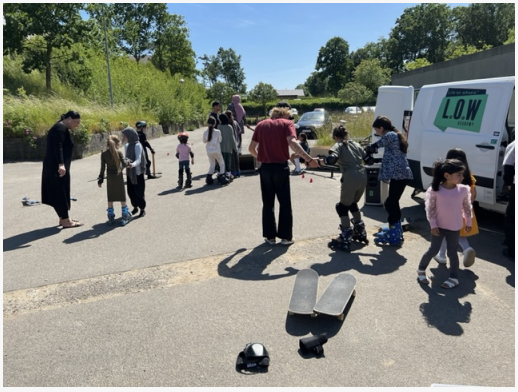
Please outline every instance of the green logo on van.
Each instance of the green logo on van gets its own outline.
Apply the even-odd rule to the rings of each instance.
[[[448,90],[447,94],[443,99],[435,118],[434,125],[444,132],[449,127],[479,133],[484,112],[488,96],[487,97],[486,90],[478,89],[465,89],[453,88]]]

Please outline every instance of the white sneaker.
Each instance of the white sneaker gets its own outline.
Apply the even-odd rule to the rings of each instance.
[[[273,239],[269,239],[265,238],[265,242],[273,246],[274,245],[276,244],[276,240],[275,238]]]
[[[475,261],[476,253],[474,249],[470,247],[463,251],[464,258],[463,259],[463,266],[467,268],[473,265]]]
[[[441,254],[437,254],[437,255],[433,257],[438,263],[442,264],[446,264],[447,262],[447,261],[446,257],[443,257],[439,255]]]
[[[294,243],[294,241],[292,240],[282,239],[281,241],[281,245],[290,245]]]

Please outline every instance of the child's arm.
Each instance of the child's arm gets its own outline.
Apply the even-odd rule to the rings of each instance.
[[[431,187],[426,191],[425,202],[425,208],[427,219],[430,224],[432,235],[437,236],[439,235],[439,229],[437,223],[437,196],[435,191]]]
[[[472,215],[471,196],[470,191],[468,186],[464,186],[465,192],[465,196],[462,204],[463,216],[465,220],[466,224],[465,225],[465,229],[466,233],[471,231],[472,221]]]
[[[100,173],[98,179],[98,186],[101,187],[104,180],[104,176],[105,172],[106,163],[104,159],[104,155],[102,153],[101,156],[101,166]]]

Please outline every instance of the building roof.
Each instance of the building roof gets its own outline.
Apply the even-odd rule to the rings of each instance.
[[[277,92],[278,97],[288,96],[292,96],[303,97],[305,96],[303,89],[294,89],[292,90],[276,90]]]

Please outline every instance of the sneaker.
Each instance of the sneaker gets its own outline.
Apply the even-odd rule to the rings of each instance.
[[[269,239],[265,238],[265,242],[272,246],[276,244],[276,240],[275,238],[273,239]]]
[[[144,217],[146,214],[145,210],[141,209],[139,215],[137,216],[141,217]]]
[[[437,255],[433,257],[439,264],[446,264],[447,262],[447,261],[446,257],[443,257],[439,255],[441,254],[437,254]]]
[[[281,241],[281,245],[284,245],[285,246],[293,244],[295,242],[292,240],[282,239]]]
[[[470,247],[463,251],[464,256],[463,261],[464,268],[465,267],[467,268],[473,265],[475,261],[476,253],[474,249]]]
[[[134,215],[139,211],[138,207],[135,207],[131,212],[132,215]]]
[[[302,173],[302,171],[298,170],[293,170],[291,174],[292,175],[301,175]]]

